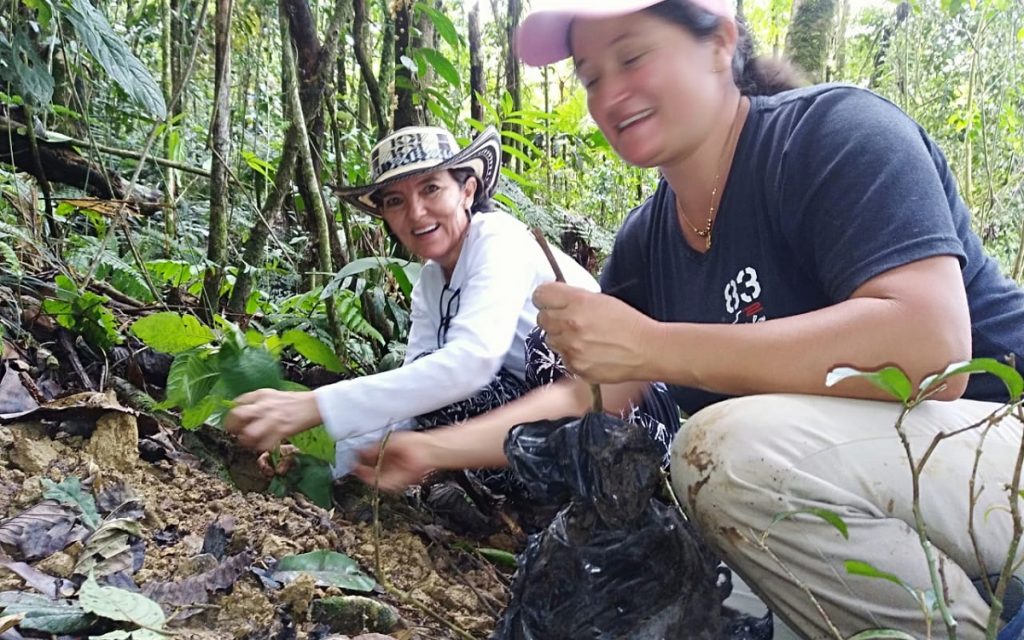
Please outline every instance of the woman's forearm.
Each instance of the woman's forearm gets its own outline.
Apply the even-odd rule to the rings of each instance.
[[[851,380],[828,389],[824,384],[828,371],[840,365],[870,370],[890,364],[898,365],[915,382],[955,361],[971,358],[970,325],[962,290],[921,285],[919,295],[858,296],[822,310],[750,325],[653,324],[646,339],[653,374],[664,381],[731,395],[788,392],[886,399],[891,397],[864,380]],[[962,376],[936,397],[950,399],[959,396],[966,382]],[[912,271],[925,261],[901,269]],[[955,259],[942,266],[955,267]]]
[[[578,380],[565,380],[534,390],[515,401],[460,424],[432,431],[430,458],[434,467],[448,469],[504,467],[507,463],[503,449],[508,432],[517,425],[531,422],[581,416],[592,407],[592,399],[590,386]],[[607,412],[617,415],[626,409],[631,401],[638,401],[646,385],[642,383],[625,383],[613,385],[602,385],[604,407]]]

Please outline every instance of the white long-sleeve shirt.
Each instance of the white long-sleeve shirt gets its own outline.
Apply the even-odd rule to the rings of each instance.
[[[316,389],[315,396],[326,430],[339,443],[335,475],[349,472],[354,450],[377,439],[387,427],[395,425],[399,428],[412,426],[411,418],[468,398],[491,382],[502,366],[523,380],[525,373],[525,338],[536,324],[537,311],[531,299],[536,286],[554,280],[554,273],[536,240],[525,225],[504,212],[492,211],[473,216],[450,282],[446,281],[440,264],[428,260],[413,291],[410,335],[403,367],[394,370],[339,382]],[[552,247],[568,284],[595,291],[600,288],[592,276],[567,255]],[[439,328],[453,291],[459,291],[444,344],[438,344]]]

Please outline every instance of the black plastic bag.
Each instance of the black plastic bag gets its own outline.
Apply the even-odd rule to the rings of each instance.
[[[654,498],[661,483],[661,451],[642,429],[605,415],[591,413],[580,419],[524,424],[511,431],[504,448],[513,470],[535,500],[545,504],[565,504],[545,531],[532,535],[519,559],[509,606],[493,637],[497,640],[628,639],[632,640],[748,638],[752,640],[771,639],[771,618],[755,619],[724,612],[721,604],[731,589],[729,574],[678,511]]]

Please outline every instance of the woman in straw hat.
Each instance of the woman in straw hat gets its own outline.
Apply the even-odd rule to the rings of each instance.
[[[521,24],[517,43],[521,58],[536,66],[571,57],[587,95],[589,112],[620,157],[632,165],[659,168],[662,178],[654,194],[627,218],[601,278],[603,295],[555,283],[541,286],[533,297],[550,344],[583,379],[554,385],[465,424],[388,444],[380,482],[398,487],[429,468],[501,463],[503,435],[516,423],[583,413],[588,403],[584,381],[603,383],[606,409],[615,410],[652,380],[664,380],[689,419],[673,444],[672,482],[703,534],[789,625],[808,638],[845,637],[869,628],[888,627],[925,638],[925,613],[907,589],[933,594],[932,574],[915,526],[911,472],[897,429],[902,405],[864,379],[847,379],[826,387],[826,374],[839,364],[870,370],[894,362],[914,384],[960,360],[1011,355],[1024,367],[1024,294],[983,251],[946,160],[924,131],[896,106],[865,90],[830,84],[784,91],[785,75],[751,56],[751,46],[728,0],[569,0],[538,7]],[[1008,391],[995,376],[952,377],[901,422],[916,460],[938,434],[964,430],[935,447],[921,477],[920,502],[952,615],[963,637],[982,638],[990,611],[987,589],[972,583],[1004,567],[1014,533],[1007,507],[1021,442],[1021,422],[1007,417],[993,429],[973,429],[1007,401]],[[1000,638],[1019,638],[1023,616],[1009,599]],[[843,564],[850,559],[869,563],[898,581],[849,574]],[[825,509],[845,522],[844,532],[810,512]],[[754,543],[771,526],[770,555]],[[356,472],[371,479],[375,470],[365,465]],[[774,523],[781,511],[802,514]],[[976,463],[975,496],[968,492]]]
[[[497,187],[501,152],[498,132],[489,127],[461,151],[451,132],[437,127],[406,127],[382,139],[370,153],[371,183],[337,190],[342,197],[380,220],[406,249],[426,261],[412,293],[411,323],[404,367],[329,385],[309,392],[258,391],[239,397],[225,424],[243,445],[265,452],[291,436],[321,423],[338,443],[335,474],[348,473],[357,447],[379,440],[387,428],[424,428],[459,422],[513,400],[531,388],[552,381],[565,373],[559,358],[550,352],[536,326],[537,311],[530,298],[537,285],[554,280],[553,268],[524,224],[494,208],[491,198]],[[586,270],[557,249],[552,250],[568,283],[595,292],[598,284]],[[674,428],[667,432],[650,413],[644,413],[656,435],[660,433],[666,452]],[[664,423],[678,425],[678,410],[667,399],[661,401]]]

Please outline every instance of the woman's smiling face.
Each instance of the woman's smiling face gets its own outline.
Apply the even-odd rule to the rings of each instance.
[[[379,212],[391,230],[408,250],[422,258],[437,261],[449,274],[457,261],[464,236],[469,224],[468,212],[473,202],[477,184],[476,179],[468,179],[461,185],[449,170],[439,170],[399,181],[380,190],[376,195],[380,203]]]
[[[586,89],[590,114],[619,156],[631,164],[643,167],[663,166],[698,146],[717,116],[720,74],[716,73],[715,44],[710,40],[698,40],[682,27],[643,11],[621,17],[594,20],[581,19],[572,24],[570,42],[578,78]]]

